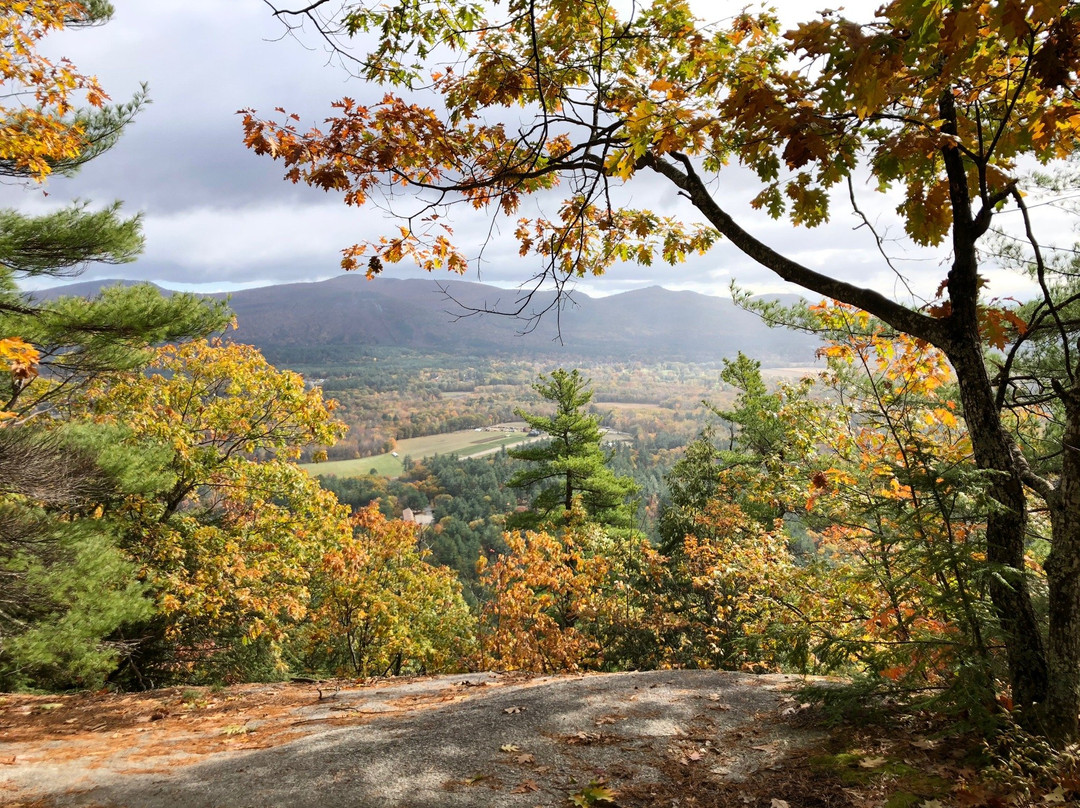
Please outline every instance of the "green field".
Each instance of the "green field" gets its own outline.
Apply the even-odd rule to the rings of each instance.
[[[391,477],[399,476],[403,472],[402,459],[407,456],[417,460],[438,454],[456,454],[462,457],[476,456],[530,440],[519,428],[517,432],[465,430],[436,435],[401,440],[397,442],[397,458],[389,453],[369,457],[301,465],[312,475],[332,475],[340,477],[354,477],[367,475],[374,470],[376,474]]]

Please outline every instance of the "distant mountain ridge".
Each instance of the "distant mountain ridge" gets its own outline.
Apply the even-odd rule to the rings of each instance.
[[[255,345],[270,357],[284,348],[295,354],[297,348],[400,348],[478,356],[563,355],[622,361],[646,360],[717,361],[742,351],[768,366],[809,363],[819,342],[807,334],[768,327],[754,314],[737,307],[731,300],[687,291],[672,291],[656,286],[594,299],[578,292],[556,310],[552,292],[536,292],[518,317],[473,313],[485,309],[508,311],[520,308],[521,293],[475,282],[380,278],[370,281],[358,275],[341,275],[326,281],[277,285],[235,292],[228,296],[240,326],[228,338]],[[114,281],[80,283],[33,294],[37,297],[52,297],[59,294],[90,295]]]

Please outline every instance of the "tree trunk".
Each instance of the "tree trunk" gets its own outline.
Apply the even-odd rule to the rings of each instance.
[[[988,563],[1003,576],[991,575],[989,591],[1004,634],[1014,701],[1033,720],[1035,706],[1045,707],[1049,685],[1049,671],[1042,629],[1036,617],[1023,567],[1027,507],[1020,460],[1014,454],[1014,443],[1001,421],[992,386],[985,367],[978,321],[979,280],[976,241],[986,230],[989,218],[972,216],[965,163],[958,149],[946,147],[941,150],[950,180],[950,195],[953,205],[953,265],[948,279],[949,301],[954,309],[948,317],[938,319],[900,305],[876,292],[818,273],[776,252],[743,229],[717,203],[687,157],[674,154],[672,162],[646,155],[641,162],[683,189],[697,209],[743,253],[791,283],[868,311],[893,327],[924,340],[945,351],[956,373],[977,467],[991,474],[988,494],[998,505],[988,517],[986,534]],[[950,133],[955,134],[955,114],[951,93],[942,96],[942,118],[953,122]],[[1071,568],[1060,571],[1063,579],[1076,578]]]
[[[1063,455],[1061,477],[1050,506],[1053,546],[1045,565],[1048,587],[1049,607],[1048,659],[1050,679],[1043,719],[1045,734],[1058,745],[1076,740],[1080,732],[1078,721],[1080,714],[1080,397],[1075,389],[1065,398],[1066,424],[1062,442]]]
[[[1036,705],[1043,705],[1047,697],[1049,673],[1041,628],[1035,614],[1024,569],[1024,557],[1027,516],[1026,495],[1011,439],[1001,422],[978,340],[961,338],[954,341],[947,353],[958,377],[961,399],[978,468],[991,472],[988,493],[996,505],[988,516],[986,529],[987,559],[992,568],[989,591],[1004,634],[1014,704],[1030,717]]]

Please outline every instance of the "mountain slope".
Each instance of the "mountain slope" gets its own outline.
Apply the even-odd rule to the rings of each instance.
[[[740,350],[770,366],[810,362],[818,343],[812,336],[765,326],[760,319],[723,298],[651,287],[601,298],[575,294],[556,311],[551,292],[536,293],[523,308],[520,292],[470,282],[383,278],[370,281],[355,275],[343,275],[321,282],[278,285],[236,292],[229,296],[240,326],[229,338],[254,344],[271,356],[284,348],[294,355],[297,349],[343,349],[402,348],[478,356],[547,355],[624,361],[645,360],[717,361]],[[94,294],[104,283],[83,283],[35,295]],[[477,313],[483,310],[513,311],[523,309],[519,317]]]

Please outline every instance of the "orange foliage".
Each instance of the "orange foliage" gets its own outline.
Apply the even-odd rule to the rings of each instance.
[[[823,566],[802,576],[806,623],[820,626],[819,636],[829,635],[825,644],[879,670],[885,679],[900,680],[914,676],[923,684],[941,684],[951,678],[960,652],[989,656],[982,624],[985,620],[985,594],[976,571],[984,558],[982,536],[987,505],[982,502],[968,434],[956,411],[954,375],[942,352],[913,337],[888,333],[865,314],[844,305],[816,307],[820,322],[848,337],[838,337],[823,351],[830,359],[830,369],[823,377],[828,387],[842,395],[847,415],[840,429],[819,430],[816,441],[832,463],[808,488],[808,505],[821,522],[817,536]]]
[[[74,95],[80,92],[91,106],[101,107],[107,98],[94,78],[82,73],[66,59],[52,60],[42,55],[37,48],[44,37],[73,23],[88,20],[88,13],[84,3],[77,0],[23,0],[0,4],[0,81],[4,98],[15,102],[0,105],[0,159],[10,161],[19,172],[40,181],[47,177],[56,161],[77,156],[86,146],[82,125],[70,117]],[[28,96],[32,103],[25,103],[23,96]]]
[[[418,546],[418,526],[398,520],[386,520],[375,503],[352,516],[352,531],[324,550],[313,588],[315,596],[307,640],[315,656],[325,660],[338,672],[361,676],[412,671],[435,671],[459,666],[470,648],[474,621],[463,599],[460,583],[449,569],[428,564],[429,551]]]
[[[17,390],[33,379],[38,375],[38,362],[40,358],[40,352],[31,345],[18,337],[0,339],[0,373],[5,371],[11,374]],[[0,410],[0,422],[15,417],[15,413]]]
[[[693,532],[685,537],[681,551],[676,553],[666,568],[667,576],[658,608],[667,616],[667,626],[658,626],[669,664],[761,671],[779,669],[789,649],[779,640],[787,617],[783,605],[792,572],[792,561],[780,523],[768,531],[746,515],[736,503],[713,501],[700,516]]]
[[[627,633],[649,628],[648,604],[639,591],[641,579],[657,575],[662,557],[642,538],[609,536],[600,526],[584,523],[578,518],[560,537],[546,532],[505,533],[504,538],[510,550],[489,566],[483,556],[478,563],[481,583],[490,590],[490,599],[484,604],[480,617],[479,666],[546,672],[597,669],[618,664],[625,657]]]

